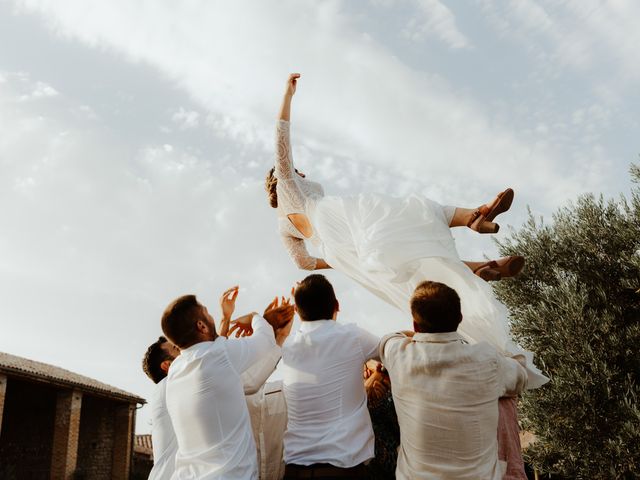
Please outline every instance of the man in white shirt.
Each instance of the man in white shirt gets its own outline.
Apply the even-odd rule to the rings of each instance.
[[[166,377],[171,364],[181,351],[169,342],[165,337],[161,337],[149,347],[143,360],[143,369],[147,375],[156,385],[149,402],[152,429],[151,433],[154,463],[148,480],[169,480],[173,474],[177,447],[177,442],[166,404]],[[265,401],[264,392],[271,393],[272,387],[264,384],[275,369],[281,357],[281,349],[276,345],[264,359],[251,367],[240,376],[249,409],[255,439],[265,437],[261,429],[275,423],[277,434],[280,430],[284,433],[284,427],[279,428],[278,412],[268,415],[277,406],[272,401],[266,409],[260,403]],[[265,480],[273,477],[261,473],[276,470],[280,462],[265,463],[271,459],[259,454],[260,478]],[[253,409],[259,413],[254,423]],[[282,448],[280,447],[278,458],[282,459]],[[284,416],[286,425],[286,408],[284,408]],[[281,444],[282,433],[278,437]],[[270,447],[271,442],[266,441]],[[273,394],[269,399],[273,399]]]
[[[256,314],[252,321],[253,333],[252,337],[230,340],[217,336],[213,319],[206,308],[192,295],[186,295],[177,299],[168,306],[162,317],[162,329],[169,340],[180,348],[181,354],[171,365],[167,379],[166,402],[178,445],[175,463],[176,469],[172,478],[209,479],[258,479],[257,454],[244,395],[240,374],[267,356],[275,345],[282,345],[290,330],[293,313],[293,307],[286,306],[264,313],[273,325],[283,325],[275,331],[265,319]]]
[[[374,437],[363,382],[363,365],[369,358],[378,358],[378,338],[353,324],[343,325],[336,322],[339,306],[332,286],[323,275],[309,275],[296,286],[294,294],[296,308],[301,320],[301,328],[283,345],[283,386],[288,412],[288,423],[284,438],[285,479],[306,478],[322,479],[339,477],[350,478],[364,478],[364,462],[374,456]]]
[[[449,479],[502,480],[505,465],[498,460],[497,432],[498,424],[498,399],[505,395],[515,395],[523,390],[527,381],[526,371],[517,359],[505,357],[484,341],[470,346],[456,331],[461,319],[460,300],[456,292],[444,284],[427,281],[418,285],[411,300],[411,308],[415,331],[386,335],[380,343],[380,355],[391,379],[393,397],[400,427],[401,437],[396,473],[397,479]]]
[[[166,377],[170,365],[180,352],[178,348],[173,345],[164,337],[160,338],[148,348],[143,361],[143,370],[156,385],[149,402],[150,413],[152,424],[152,443],[154,464],[149,476],[149,480],[169,480],[173,474],[177,443],[169,415],[167,410],[165,397],[166,391]]]

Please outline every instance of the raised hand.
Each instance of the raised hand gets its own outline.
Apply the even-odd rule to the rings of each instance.
[[[230,319],[233,314],[235,310],[235,304],[239,291],[239,286],[234,286],[225,291],[220,298],[220,301],[219,301],[222,313],[222,319]]]
[[[290,321],[293,319],[294,313],[294,306],[290,304],[290,300],[283,297],[281,300],[276,296],[273,301],[268,305],[263,315],[265,319],[274,329],[274,331],[283,327]]]
[[[277,345],[282,346],[284,342],[289,335],[291,331],[293,324],[293,315],[292,313],[290,320],[285,324],[279,328],[274,330],[275,338]]]
[[[298,73],[291,73],[288,78],[285,93],[285,95],[291,97],[295,94],[297,85],[297,80],[302,76]]]
[[[250,313],[237,318],[232,322],[228,334],[229,338],[235,331],[236,338],[243,337],[251,336],[253,333],[253,328],[251,323],[254,313]]]

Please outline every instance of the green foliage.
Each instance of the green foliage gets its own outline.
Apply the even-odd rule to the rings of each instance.
[[[521,402],[523,426],[537,435],[539,441],[527,451],[527,460],[539,470],[569,478],[590,478],[623,479],[640,477],[640,322],[640,168],[634,164],[631,168],[632,180],[636,185],[629,199],[622,197],[616,201],[587,195],[554,213],[551,226],[531,216],[520,231],[512,232],[509,238],[498,243],[501,254],[523,254],[527,260],[526,268],[517,278],[497,284],[495,291],[511,312],[513,334],[522,346],[535,352],[537,365],[552,379],[546,386],[526,393]]]

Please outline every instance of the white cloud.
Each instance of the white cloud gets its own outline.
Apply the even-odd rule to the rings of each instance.
[[[196,111],[192,110],[187,110],[180,106],[180,109],[173,113],[172,118],[171,116],[172,121],[179,125],[179,128],[184,129],[190,129],[198,127],[199,125],[200,114]]]
[[[433,37],[443,42],[453,49],[470,48],[470,42],[462,32],[457,28],[455,17],[451,10],[439,0],[413,0],[416,10],[407,24],[403,34],[412,40],[420,43],[429,37]]]
[[[602,2],[595,0],[569,0],[561,4],[548,0],[537,2],[533,0],[511,0],[505,8],[504,3],[491,0],[481,0],[484,14],[501,34],[518,39],[536,56],[538,62],[547,64],[551,68],[572,68],[581,72],[601,70],[606,63],[617,72],[607,71],[607,81],[624,88],[635,88],[634,81],[640,77],[640,64],[636,61],[637,53],[637,46],[640,42],[640,31],[637,27],[637,20],[640,16],[640,3],[624,0],[609,2]]]
[[[26,94],[21,95],[19,98],[20,101],[26,101],[44,98],[57,96],[58,92],[54,88],[47,84],[42,82],[38,82],[33,86],[33,90]]]

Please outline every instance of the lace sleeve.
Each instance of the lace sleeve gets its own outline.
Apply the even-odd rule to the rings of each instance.
[[[290,123],[287,121],[279,120],[276,129],[276,149],[275,176],[279,179],[288,179],[293,178],[294,172],[293,162],[290,145],[290,137],[289,133],[290,129]]]
[[[298,268],[306,270],[315,270],[317,259],[314,257],[310,256],[306,248],[304,240],[287,235],[282,235],[281,238],[287,252]]]

